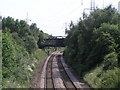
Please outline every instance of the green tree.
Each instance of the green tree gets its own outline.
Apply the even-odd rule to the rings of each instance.
[[[113,68],[119,68],[118,65],[118,63],[120,67],[119,61],[118,61],[120,57],[120,28],[119,30],[120,17],[115,8],[111,8],[113,7],[111,5],[103,9],[97,9],[94,11],[90,13],[91,14],[82,20],[81,18],[79,21],[76,25],[73,25],[73,23],[71,23],[69,29],[70,29],[66,40],[66,47],[64,52],[64,56],[67,63],[71,65],[73,69],[75,69],[80,76],[83,78],[87,71],[88,72],[94,69],[98,66],[102,64],[104,65],[102,66],[101,66],[103,71],[100,72],[106,72],[110,70],[116,70]],[[115,74],[107,73],[109,77],[109,74],[113,75]],[[107,84],[106,86],[103,87],[107,87]],[[118,83],[116,85],[120,83],[118,82]],[[110,85],[109,83],[108,87]],[[105,78],[107,77],[106,75]],[[109,81],[104,81],[107,82]],[[113,88],[115,85],[114,83],[114,85]],[[116,79],[116,77],[114,78]]]

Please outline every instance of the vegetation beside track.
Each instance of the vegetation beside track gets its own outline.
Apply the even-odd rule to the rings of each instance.
[[[89,16],[88,17],[85,13],[84,15],[84,19],[80,19],[77,24],[73,24],[73,22],[70,23],[70,25],[68,35],[66,41],[66,45],[67,45],[64,52],[64,57],[66,61],[79,75],[81,77],[92,87],[95,88],[118,88],[120,85],[120,77],[119,79],[120,73],[120,62],[119,64],[120,56],[120,16],[116,10],[117,9],[113,8],[111,5],[103,9],[96,9],[95,11],[91,12]]]
[[[2,18],[2,75],[0,78],[2,77],[2,87],[5,88],[28,88],[30,87],[31,79],[32,79],[34,70],[36,66],[40,61],[45,59],[47,55],[47,54],[44,50],[38,49],[38,48],[37,44],[38,40],[43,40],[44,37],[46,37],[50,36],[44,33],[40,30],[39,29],[35,23],[29,25],[23,20],[14,20],[12,17]]]
[[[0,90],[2,89],[2,52],[0,52]],[[0,51],[2,51],[2,30],[0,30]],[[1,21],[0,23],[1,25]]]

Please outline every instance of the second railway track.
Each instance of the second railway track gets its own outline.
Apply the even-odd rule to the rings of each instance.
[[[47,59],[44,64],[43,69],[41,73],[40,88],[43,89],[50,89],[55,90],[53,89],[57,90],[56,89],[68,90],[69,89],[76,90],[80,89],[78,90],[90,90],[90,87],[84,83],[79,81],[74,75],[68,67],[66,63],[64,61],[62,55],[63,54],[59,52],[55,52],[51,54]]]

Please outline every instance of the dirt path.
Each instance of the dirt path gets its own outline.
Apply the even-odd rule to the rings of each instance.
[[[31,86],[31,88],[41,88],[42,90],[45,89],[58,89],[67,90],[69,89],[76,90],[80,89],[78,90],[90,90],[90,87],[85,83],[81,80],[77,78],[75,74],[74,75],[73,70],[71,73],[71,70],[64,61],[62,54],[63,53],[57,52],[55,52],[51,54],[45,61],[41,70],[41,67],[36,68],[38,69],[36,73],[36,78],[33,82]]]

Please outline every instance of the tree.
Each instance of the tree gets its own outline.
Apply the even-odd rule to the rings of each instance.
[[[70,25],[70,29],[66,40],[66,48],[64,52],[64,56],[66,61],[69,64],[82,76],[84,76],[84,73],[91,70],[104,61],[106,61],[110,63],[108,66],[104,63],[109,69],[110,64],[112,68],[117,67],[117,64],[116,64],[120,57],[120,30],[118,25],[120,17],[118,17],[118,14],[115,8],[112,8],[111,5],[103,9],[97,9],[84,19],[82,20],[81,18],[80,21],[75,25],[74,26],[72,22]],[[108,60],[110,59],[111,61]],[[113,61],[113,65],[112,63]]]

